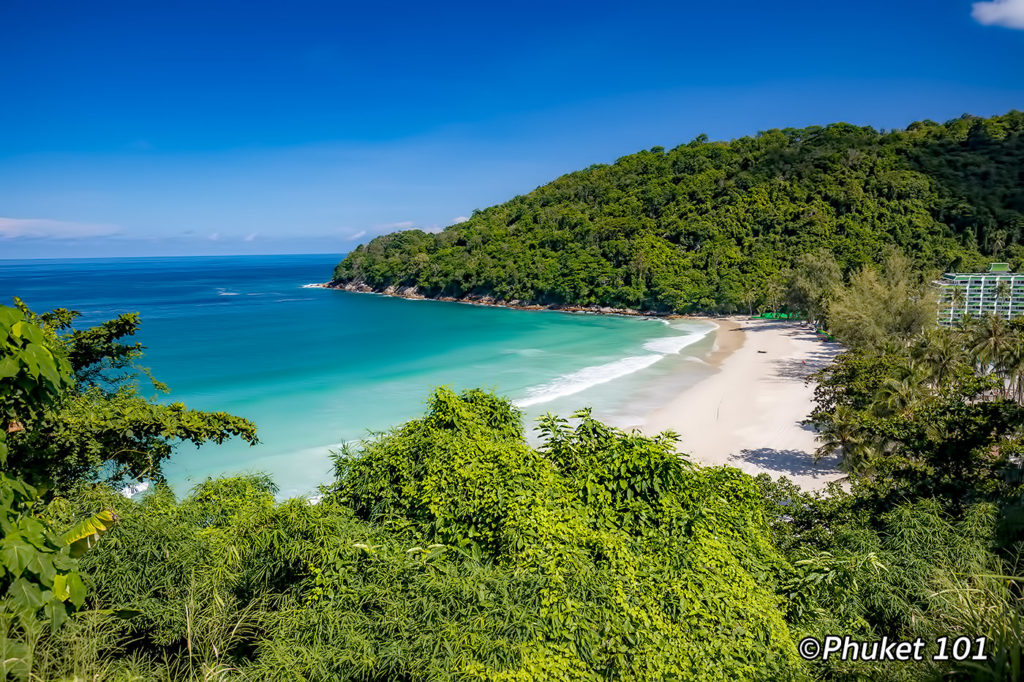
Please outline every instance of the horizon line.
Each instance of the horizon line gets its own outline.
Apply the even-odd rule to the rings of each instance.
[[[349,252],[335,252],[273,253],[216,254],[176,255],[113,256],[91,256],[87,257],[75,256],[58,256],[15,258],[0,258],[0,263],[9,262],[57,260],[75,261],[98,260],[139,259],[201,258],[226,258],[281,256],[325,256],[329,255],[344,256]]]

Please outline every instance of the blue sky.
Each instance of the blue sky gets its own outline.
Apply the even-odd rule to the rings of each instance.
[[[46,2],[3,0],[0,11],[0,258],[255,253],[343,252],[376,234],[412,226],[436,230],[570,171],[656,145],[672,147],[703,133],[722,140],[771,128],[843,121],[889,128],[925,118],[942,121],[967,112],[985,116],[1024,108],[1024,0],[981,2],[946,0],[747,2],[527,2],[505,3],[189,2]]]

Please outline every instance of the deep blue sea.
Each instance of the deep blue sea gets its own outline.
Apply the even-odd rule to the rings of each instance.
[[[147,348],[143,363],[173,390],[160,401],[182,401],[194,408],[228,411],[256,422],[261,443],[253,448],[237,442],[205,447],[180,446],[165,471],[179,493],[208,476],[249,471],[270,472],[286,496],[310,493],[330,476],[329,450],[418,416],[433,386],[487,387],[517,402],[526,415],[528,432],[535,417],[549,411],[565,415],[588,404],[602,420],[624,427],[640,423],[651,409],[711,371],[701,359],[713,344],[712,325],[698,321],[671,321],[539,311],[523,311],[450,303],[409,300],[304,287],[329,280],[339,255],[192,257],[0,261],[0,304],[18,295],[37,312],[61,306],[82,312],[78,327],[94,324],[123,312],[142,313],[140,340]]]

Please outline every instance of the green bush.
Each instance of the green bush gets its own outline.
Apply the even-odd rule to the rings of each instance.
[[[458,395],[442,388],[432,396],[425,416],[366,443],[361,451],[338,454],[339,477],[316,506],[300,500],[275,503],[273,487],[261,477],[208,481],[179,502],[163,487],[134,503],[103,487],[85,487],[48,505],[55,523],[96,508],[113,508],[120,522],[81,563],[90,580],[89,612],[43,643],[37,666],[51,676],[95,673],[199,678],[218,671],[258,679],[478,679],[482,680],[601,679],[807,679],[784,617],[788,607],[775,589],[793,570],[772,546],[754,480],[732,469],[693,469],[675,453],[673,437],[646,438],[611,429],[580,412],[574,425],[548,417],[541,447],[527,447],[517,412],[505,401],[478,390]],[[138,615],[98,623],[98,610]]]

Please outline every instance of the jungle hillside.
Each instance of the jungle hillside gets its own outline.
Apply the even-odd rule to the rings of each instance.
[[[656,312],[732,312],[776,308],[796,260],[802,255],[822,250],[831,251],[845,275],[880,260],[885,247],[899,248],[921,271],[978,270],[991,260],[1009,261],[1018,271],[1024,264],[1024,112],[1013,111],[990,119],[966,115],[942,124],[925,119],[902,130],[884,131],[842,123],[798,129],[776,129],[726,142],[710,141],[704,135],[670,150],[656,147],[572,173],[500,205],[475,211],[470,219],[435,234],[413,229],[381,236],[354,249],[334,270],[333,284],[381,291],[404,290],[428,297],[491,298],[500,302],[547,305],[604,306]]]

